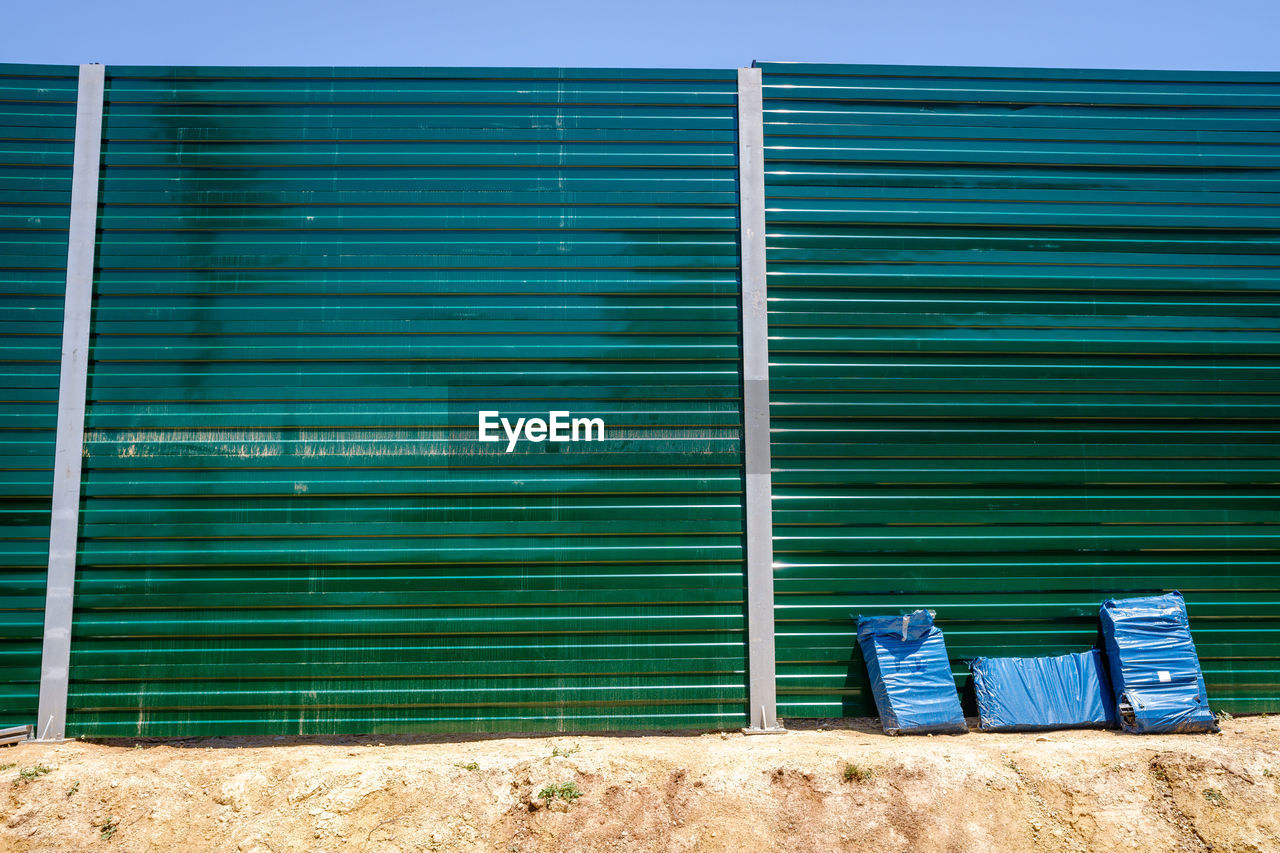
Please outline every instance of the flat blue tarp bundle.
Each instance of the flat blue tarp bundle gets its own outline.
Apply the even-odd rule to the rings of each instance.
[[[1126,731],[1136,733],[1179,733],[1214,732],[1219,729],[1208,704],[1205,685],[1192,638],[1183,596],[1176,591],[1165,595],[1107,601],[1102,605],[1100,617],[1120,725]]]
[[[918,610],[909,614],[893,617],[858,617],[857,637],[869,672],[872,690],[884,731],[889,734],[963,733],[967,731],[941,630],[934,625],[932,611]]]
[[[1114,727],[1115,723],[1112,695],[1101,653],[1096,649],[1088,652],[1051,657],[1021,658],[976,658],[970,665],[980,716],[980,727],[983,731],[1004,732],[1036,731],[1063,728]]]

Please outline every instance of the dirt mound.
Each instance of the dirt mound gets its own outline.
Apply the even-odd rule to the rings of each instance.
[[[1106,731],[888,739],[863,719],[757,738],[733,734],[478,739],[410,738],[254,738],[130,744],[26,744],[0,751],[0,792],[7,800],[0,842],[3,851],[341,851],[734,851],[833,851],[930,853],[934,851],[1280,851],[1280,716],[1227,720],[1223,735],[1135,737]]]

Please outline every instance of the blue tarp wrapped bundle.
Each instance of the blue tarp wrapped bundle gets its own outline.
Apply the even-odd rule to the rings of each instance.
[[[1021,658],[977,658],[970,664],[980,717],[980,727],[983,731],[1002,732],[1036,731],[1065,728],[1113,727],[1115,723],[1111,690],[1101,653],[1096,649],[1088,652],[1051,657]]]
[[[941,630],[935,626],[932,611],[918,610],[912,613],[894,617],[858,617],[857,637],[869,672],[872,690],[884,731],[889,734],[963,733],[967,731]]]
[[[1101,609],[1101,621],[1119,721],[1125,731],[1135,733],[1180,733],[1215,732],[1219,729],[1208,704],[1205,685],[1192,638],[1183,596],[1176,591],[1165,595],[1105,601]]]

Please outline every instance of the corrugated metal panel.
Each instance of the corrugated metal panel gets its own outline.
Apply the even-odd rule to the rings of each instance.
[[[109,68],[100,241],[68,733],[101,735],[420,730],[551,730],[740,725],[745,719],[734,73],[651,71]],[[605,444],[522,444],[515,453],[475,441],[478,410],[528,417],[559,409],[606,420]]]
[[[0,726],[34,724],[39,683],[55,430],[78,69],[73,66],[0,65],[0,298],[6,311],[0,321]]]
[[[872,709],[848,614],[936,608],[960,682],[967,656],[1055,654],[1092,645],[1102,598],[1180,588],[1185,592],[1213,703],[1231,711],[1280,710],[1280,582],[1277,517],[1280,272],[1280,75],[903,68],[764,64],[764,82],[780,714],[797,717],[865,713]]]

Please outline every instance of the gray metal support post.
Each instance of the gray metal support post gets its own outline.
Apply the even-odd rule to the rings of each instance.
[[[746,733],[781,732],[776,713],[771,471],[768,374],[768,338],[765,263],[765,213],[761,71],[756,68],[739,68],[738,77],[739,212],[742,289],[742,356],[744,376],[744,433],[746,522],[748,673],[750,720]]]
[[[72,185],[58,405],[42,658],[36,736],[40,740],[61,740],[65,737],[73,599],[76,561],[91,309],[97,223],[98,183],[105,70],[101,64],[80,65],[74,147]]]

